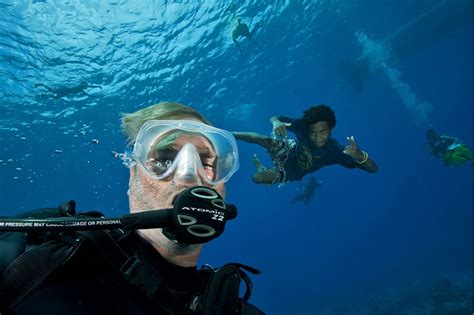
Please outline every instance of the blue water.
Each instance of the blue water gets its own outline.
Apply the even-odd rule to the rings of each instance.
[[[195,107],[209,117],[217,127],[235,131],[253,131],[270,134],[269,116],[276,115],[299,117],[307,107],[324,102],[336,111],[337,125],[332,135],[342,143],[352,134],[362,149],[366,150],[380,167],[376,175],[333,165],[314,174],[323,184],[308,206],[289,202],[297,192],[298,182],[280,188],[254,185],[250,179],[254,170],[250,157],[257,152],[266,165],[270,163],[262,148],[239,142],[241,168],[227,185],[228,200],[238,206],[239,218],[228,223],[225,234],[205,247],[200,262],[217,265],[236,260],[263,270],[254,280],[252,302],[271,314],[367,314],[367,305],[375,299],[391,301],[411,290],[427,291],[440,275],[472,287],[472,171],[470,167],[447,167],[425,150],[425,131],[430,125],[442,133],[460,138],[472,149],[472,11],[455,26],[446,23],[447,34],[424,32],[419,42],[429,37],[430,44],[398,57],[382,39],[423,14],[440,1],[387,0],[339,1],[217,1],[114,1],[106,2],[20,1],[0,0],[0,108],[0,215],[11,215],[34,208],[58,205],[67,199],[76,199],[79,210],[97,209],[111,216],[127,213],[128,170],[110,151],[124,152],[125,141],[118,126],[120,115],[167,99]],[[347,79],[348,65],[369,54],[375,71],[365,79],[363,88],[356,92]],[[58,99],[51,98],[33,85],[40,83],[57,88],[76,86],[83,80],[103,88],[86,90],[92,95],[74,94]],[[263,24],[253,38],[258,46],[242,39],[243,57],[232,42],[231,32],[238,16],[252,28],[259,20]]]

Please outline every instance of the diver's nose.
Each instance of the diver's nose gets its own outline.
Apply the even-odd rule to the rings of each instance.
[[[174,177],[175,182],[178,182],[186,184],[194,184],[201,185],[202,183],[199,173],[199,169],[202,167],[199,154],[196,149],[194,145],[187,143],[181,149],[177,156],[177,165]]]

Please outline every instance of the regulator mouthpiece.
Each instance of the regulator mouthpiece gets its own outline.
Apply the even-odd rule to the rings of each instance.
[[[213,239],[219,237],[224,231],[225,225],[228,220],[234,219],[237,215],[237,210],[235,206],[230,204],[226,204],[223,198],[214,189],[203,186],[195,186],[184,191],[175,199],[173,211],[175,213],[169,217],[172,221],[170,227],[163,228],[163,234],[171,240],[188,244],[199,244],[208,242]]]

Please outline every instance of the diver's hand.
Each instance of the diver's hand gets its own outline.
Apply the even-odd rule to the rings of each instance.
[[[274,137],[281,136],[285,138],[287,137],[287,133],[286,128],[287,127],[291,126],[291,123],[288,123],[282,122],[279,120],[275,120],[272,122],[273,128],[273,135]]]
[[[362,161],[360,160],[364,159],[364,155],[356,143],[354,136],[349,136],[351,137],[346,137],[348,144],[343,151],[343,153],[347,154],[354,158],[357,161]]]

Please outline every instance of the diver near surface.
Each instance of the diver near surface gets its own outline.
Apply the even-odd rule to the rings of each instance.
[[[321,187],[321,181],[312,176],[302,183],[299,188],[298,186],[297,190],[299,190],[299,194],[298,194],[291,199],[291,203],[302,202],[304,203],[304,205],[308,205],[315,193],[316,189]]]
[[[240,45],[237,40],[241,37],[245,37],[255,45],[257,45],[257,44],[252,38],[256,31],[261,25],[260,21],[256,24],[252,31],[250,31],[248,26],[246,23],[242,23],[242,19],[238,17],[237,24],[235,27],[232,32],[232,39],[242,55],[243,55],[243,51]]]
[[[159,213],[169,222],[169,209],[179,209],[182,213],[174,219],[174,226],[140,226],[138,230],[117,228],[88,231],[78,229],[28,233],[14,232],[0,233],[0,311],[1,315],[56,314],[128,314],[223,314],[264,314],[259,309],[247,302],[251,294],[250,279],[246,272],[260,273],[253,268],[233,262],[218,268],[204,267],[197,270],[197,263],[204,243],[223,233],[223,222],[231,218],[229,208],[222,199],[225,194],[225,184],[238,169],[238,152],[235,140],[229,132],[211,126],[209,121],[197,111],[187,106],[171,102],[163,102],[122,116],[122,130],[134,148],[129,165],[130,173],[128,193],[130,212],[127,216],[140,215],[147,217],[141,223],[150,224],[153,214]],[[59,226],[58,218],[68,223],[86,223],[80,226],[96,226],[103,216],[96,211],[75,214],[75,203],[71,201],[57,208],[36,210],[16,217],[29,219],[18,224],[31,225],[31,219],[49,218],[50,229]],[[242,280],[248,286],[244,297],[239,297],[239,285]],[[7,225],[0,217],[0,231]],[[105,220],[111,225],[117,220]],[[193,198],[202,201],[189,203]]]
[[[273,128],[274,138],[253,132],[231,132],[239,140],[257,144],[265,148],[275,166],[271,168],[264,167],[255,153],[253,159],[257,171],[251,178],[256,184],[272,184],[277,183],[282,184],[293,181],[299,181],[306,175],[314,172],[325,166],[338,164],[350,169],[358,168],[369,173],[376,173],[378,168],[374,161],[370,159],[368,153],[360,149],[353,136],[346,138],[349,144],[344,147],[335,139],[330,136],[336,123],[336,118],[332,109],[323,104],[317,106],[313,106],[306,110],[302,118],[294,119],[283,116],[269,118]],[[287,129],[291,131],[296,135],[296,139],[287,139]]]
[[[86,92],[86,89],[91,88],[98,88],[102,90],[102,87],[98,85],[91,85],[89,84],[85,81],[81,81],[78,86],[68,87],[63,87],[55,89],[48,86],[42,83],[38,83],[33,86],[37,87],[41,87],[45,89],[52,94],[50,95],[46,95],[58,99],[70,95],[79,94],[81,93],[86,95],[87,96],[91,96],[90,94]]]
[[[426,138],[427,140],[426,147],[431,154],[441,159],[445,166],[453,165],[458,166],[464,166],[467,161],[474,163],[474,154],[460,139],[452,137],[445,135],[439,135],[433,128],[427,129]]]

